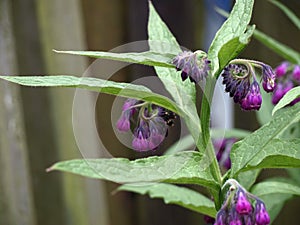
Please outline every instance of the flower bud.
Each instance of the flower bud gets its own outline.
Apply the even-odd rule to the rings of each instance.
[[[191,82],[198,83],[206,78],[210,69],[209,64],[211,63],[210,62],[207,58],[205,53],[201,51],[192,52],[190,51],[184,51],[180,53],[173,59],[172,63],[175,65],[175,66],[178,71],[182,71],[181,76],[182,80],[184,81],[188,78],[189,78]]]
[[[287,72],[289,65],[289,63],[288,62],[284,62],[282,63],[278,66],[275,68],[275,71],[276,75],[278,78],[284,76]]]

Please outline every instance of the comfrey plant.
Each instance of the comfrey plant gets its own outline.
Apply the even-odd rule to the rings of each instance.
[[[275,71],[277,79],[277,85],[275,89],[274,93],[272,97],[272,102],[274,105],[278,103],[286,93],[292,89],[294,87],[299,86],[300,82],[300,65],[290,63],[286,61],[285,61],[275,68]],[[300,101],[300,98],[295,98],[290,104],[290,105],[294,105],[296,103]]]
[[[296,87],[287,92],[273,109],[273,117],[271,113],[272,109],[262,111],[268,113],[268,121],[253,133],[235,129],[224,131],[224,136],[218,136],[210,126],[211,103],[217,78],[222,77],[225,90],[243,110],[261,110],[268,102],[264,96],[270,97],[270,92],[275,91],[273,95],[278,97],[281,88],[280,83],[283,76],[292,70],[293,86],[299,77],[299,67],[291,64],[282,65],[274,71],[268,64],[250,59],[239,59],[238,55],[248,44],[252,35],[280,54],[284,55],[293,64],[300,65],[300,54],[294,51],[256,30],[254,26],[249,25],[251,17],[254,0],[236,0],[230,15],[216,34],[207,53],[203,51],[182,51],[174,36],[159,16],[151,2],[149,2],[148,37],[149,51],[124,53],[77,51],[55,51],[59,53],[80,55],[136,63],[154,67],[155,71],[171,98],[155,93],[145,86],[116,82],[89,77],[59,76],[0,76],[1,79],[27,86],[74,87],[125,97],[126,99],[121,112],[114,112],[120,116],[115,125],[120,132],[132,132],[132,149],[138,152],[152,151],[153,155],[160,146],[177,116],[184,121],[190,133],[187,140],[191,140],[197,148],[183,151],[181,139],[163,155],[131,160],[120,158],[78,159],[55,163],[47,171],[60,170],[88,177],[120,183],[119,191],[128,191],[162,198],[166,202],[178,205],[205,215],[206,221],[215,225],[267,225],[272,223],[287,200],[294,195],[300,195],[299,171],[300,163],[300,140],[298,135],[289,136],[292,126],[299,126],[300,114],[300,104],[291,104],[300,94],[300,89]],[[263,168],[286,168],[290,177],[266,179],[256,183],[256,179]],[[198,192],[180,184],[200,185],[208,190],[205,194]],[[202,94],[200,117],[196,105],[196,98],[197,94]],[[196,85],[201,85],[202,93],[196,91]],[[222,141],[213,143],[212,138]]]
[[[134,138],[132,142],[132,146],[134,150],[139,151],[145,151],[154,150],[158,148],[158,147],[167,135],[168,130],[168,126],[172,126],[174,122],[173,121],[175,118],[175,114],[172,112],[162,107],[151,104],[133,99],[128,99],[124,104],[122,110],[122,114],[120,118],[117,123],[117,129],[120,131],[126,132],[130,130],[130,121],[136,112],[138,115],[138,117],[134,131]]]

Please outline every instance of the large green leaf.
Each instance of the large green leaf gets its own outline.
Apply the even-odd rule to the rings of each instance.
[[[144,52],[140,52],[116,53],[112,52],[92,51],[60,51],[54,50],[55,52],[60,53],[85,56],[96,58],[100,58],[120,61],[132,63],[136,63],[146,65],[153,66],[176,67],[171,63],[172,59],[177,55],[165,52],[149,52],[151,51]]]
[[[290,179],[292,180],[300,186],[300,168],[287,168],[286,170],[289,175]]]
[[[262,32],[257,29],[255,29],[253,33],[254,38],[255,38],[267,47],[274,51],[276,53],[284,58],[289,61],[296,64],[300,64],[300,55],[299,53],[288,46],[283,44],[269,36]],[[219,8],[217,8],[216,11],[221,15],[227,18],[229,16],[228,12],[225,11]]]
[[[250,170],[243,172],[239,173],[238,178],[239,183],[247,190],[249,190],[255,182],[261,170],[259,169],[255,169],[257,170]]]
[[[255,195],[262,199],[265,203],[271,218],[271,220],[274,220],[279,213],[283,206],[286,201],[290,199],[293,195],[300,195],[300,187],[296,185],[285,179],[286,180],[272,180],[261,182],[253,186],[251,192]]]
[[[239,54],[247,44],[248,40],[251,35],[251,31],[245,33],[246,30],[251,18],[254,0],[237,0],[228,18],[216,34],[209,49],[208,53],[208,57],[211,61],[212,70],[212,74],[217,77],[225,64]],[[222,64],[219,63],[222,62]]]
[[[183,82],[179,72],[172,68],[168,68],[155,66],[155,71],[167,90],[184,113],[183,117],[194,139],[197,141],[199,137],[201,129],[200,126],[200,122],[195,104],[196,94],[195,85],[187,79],[187,80]],[[166,25],[162,20],[158,14],[150,1],[149,2],[149,9],[148,32],[148,36],[150,51],[159,52],[165,52],[177,54],[181,51],[180,47],[176,40],[176,39]]]
[[[139,185],[140,184],[134,185],[123,185],[118,188],[119,191],[129,191],[144,195],[147,194],[152,198],[158,198],[163,199],[165,204],[175,204],[193,211],[214,217],[216,216],[216,212],[213,201],[208,198],[200,193],[190,189],[183,187],[179,187],[174,185],[161,183],[155,183],[157,184]]]
[[[244,170],[255,168],[269,168],[300,167],[300,139],[284,140],[277,139],[273,139],[271,143],[270,142],[264,146],[264,150],[259,152],[253,159],[248,162]]]
[[[140,85],[136,85],[132,84],[109,81],[96,78],[86,77],[62,76],[0,76],[0,79],[6,80],[14,83],[26,86],[39,87],[65,87],[80,88],[119,96],[138,99],[142,99],[146,101],[151,102],[164,107],[179,114],[180,115],[181,113],[174,102],[166,97],[152,92],[151,90],[144,86]]]
[[[250,41],[251,36],[252,37],[255,27],[254,25],[250,27],[249,27],[246,33],[241,34],[240,36],[230,40],[230,41],[223,45],[219,52],[218,56],[219,60],[219,68],[220,70],[224,68],[230,61],[231,60],[237,57],[244,49]]]
[[[300,19],[296,16],[294,12],[293,12],[287,7],[283,4],[275,0],[268,0],[282,10],[295,25],[299,30],[300,28]]]
[[[103,158],[99,159],[78,159],[60,162],[55,164],[49,168],[49,171],[56,170],[64,171],[92,178],[108,180],[119,183],[167,182],[170,183],[196,184],[208,187],[218,191],[218,186],[215,182],[205,162],[203,162],[202,155],[198,152],[185,151],[173,155],[155,156],[131,161],[125,158],[115,158],[107,159]]]
[[[300,105],[295,105],[295,106],[282,110],[275,114],[274,118],[268,123],[238,143],[234,145],[231,151],[232,168],[231,169],[231,176],[235,178],[240,171],[244,170],[269,167],[292,167],[299,166],[300,152],[298,151],[299,147],[299,140],[282,140],[278,139],[283,131],[285,130],[300,119]]]
[[[285,180],[282,181],[278,180],[271,180],[267,181],[261,182],[253,186],[252,190],[250,191],[255,195],[260,196],[272,194],[289,194],[296,195],[300,196],[300,186],[293,184],[292,183]]]
[[[300,64],[300,55],[299,53],[288,46],[279,42],[271,37],[256,29],[254,32],[253,36],[259,41],[267,47],[269,48],[282,57],[286,59],[286,60],[296,64]]]
[[[287,92],[274,108],[272,112],[272,115],[277,111],[282,108],[289,104],[294,100],[300,96],[300,86],[293,88]]]

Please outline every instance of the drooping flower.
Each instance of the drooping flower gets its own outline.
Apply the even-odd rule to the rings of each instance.
[[[229,93],[230,97],[232,97],[235,103],[239,103],[243,110],[259,110],[261,106],[262,102],[262,98],[258,81],[256,75],[255,67],[260,68],[262,80],[262,85],[263,89],[267,92],[273,92],[276,86],[275,80],[276,76],[272,69],[269,65],[257,61],[240,59],[236,59],[231,61],[229,65],[225,67],[221,75],[223,78],[223,83],[225,86],[225,91]]]
[[[300,65],[296,65],[288,62],[284,62],[275,68],[275,70],[277,77],[276,82],[276,86],[274,90],[272,98],[272,102],[274,105],[277,104],[286,93],[293,88],[300,85]],[[300,101],[300,98],[296,98],[296,99],[292,101],[289,105],[293,105]]]
[[[289,66],[289,62],[284,62],[282,63],[275,68],[275,71],[276,75],[278,78],[281,77],[286,74],[287,71]]]
[[[253,82],[250,86],[246,95],[243,99],[240,100],[240,105],[242,109],[247,110],[259,110],[261,106],[262,102],[262,96],[261,96],[259,84],[258,85],[257,81],[253,81]]]
[[[262,200],[252,194],[248,193],[237,181],[233,179],[228,179],[222,188],[223,189],[230,185],[227,192],[225,196],[224,202],[221,208],[218,212],[214,225],[268,225],[270,222],[270,218],[267,211],[265,206]]]
[[[268,225],[270,222],[270,218],[266,210],[265,204],[260,200],[258,200],[256,201],[255,214],[255,220],[257,225]]]
[[[215,149],[216,157],[218,161],[220,166],[226,170],[230,169],[231,167],[230,152],[233,145],[237,140],[236,138],[225,138],[223,139],[219,139],[213,140],[213,144]]]
[[[197,51],[193,52],[189,51],[184,51],[180,53],[173,59],[174,60],[172,62],[175,66],[178,71],[182,71],[181,73],[181,77],[184,82],[187,78],[189,78],[191,82],[198,83],[206,78],[210,69],[209,65],[211,63],[210,62],[207,58],[205,53],[201,51]]]
[[[273,94],[272,98],[272,102],[274,105],[278,103],[283,96],[290,90],[294,87],[294,85],[292,81],[288,81],[284,83],[279,83],[276,88]]]
[[[262,67],[262,81],[263,79],[262,85],[265,91],[268,92],[273,92],[275,88],[276,84],[275,82],[276,76],[272,69],[269,65],[263,64]]]
[[[300,81],[300,65],[295,65],[293,70],[293,74],[292,72],[293,75],[293,77],[296,81]]]
[[[145,151],[154,150],[158,148],[163,141],[167,135],[168,126],[172,126],[176,115],[172,112],[159,106],[145,102],[132,99],[127,99],[124,104],[122,108],[122,113],[117,123],[117,129],[122,132],[126,132],[130,130],[130,125],[135,126],[133,134],[132,146],[134,150],[141,152]],[[133,116],[138,113],[137,117]]]
[[[236,211],[241,215],[249,215],[251,213],[252,209],[252,208],[251,204],[247,198],[246,194],[243,189],[240,188],[237,192],[237,202],[235,208],[236,206]]]

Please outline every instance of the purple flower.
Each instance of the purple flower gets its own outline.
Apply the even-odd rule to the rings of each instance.
[[[149,148],[152,149],[156,149],[161,143],[164,139],[167,133],[167,127],[163,118],[161,117],[156,117],[149,121],[149,130],[150,134],[149,139]]]
[[[223,187],[229,184],[231,185],[228,190],[225,196],[224,202],[220,210],[218,211],[216,221],[213,225],[268,225],[270,222],[270,218],[266,210],[264,203],[260,199],[253,195],[247,192],[235,179],[230,179],[226,181]],[[255,209],[252,205],[251,201],[256,202]],[[249,200],[252,199],[252,201]]]
[[[276,75],[278,78],[284,76],[287,72],[289,66],[289,62],[284,62],[282,63],[278,66],[275,68],[275,71]]]
[[[189,78],[191,82],[198,83],[206,78],[210,69],[211,68],[209,66],[210,62],[202,51],[190,52],[192,51],[184,51],[180,53],[173,59],[172,63],[176,66],[177,71],[182,71],[181,76],[182,80],[184,81],[188,78]]]
[[[276,85],[275,80],[276,76],[272,69],[269,65],[263,64],[262,67],[262,78],[263,80],[262,85],[265,91],[268,92],[273,92],[273,89],[274,91]]]
[[[267,212],[264,204],[261,200],[257,200],[255,210],[255,220],[257,224],[258,225],[268,225],[270,222],[270,218]]]
[[[278,103],[285,94],[294,87],[294,85],[292,81],[287,81],[289,82],[283,83],[285,84],[279,83],[274,91],[272,98],[272,102],[274,105]]]
[[[130,112],[126,111],[123,111],[121,116],[117,122],[117,129],[122,132],[126,132],[130,130]]]
[[[300,81],[300,66],[299,65],[295,65],[292,73],[293,78],[297,81]]]
[[[261,106],[262,102],[262,97],[260,91],[259,85],[255,80],[250,86],[250,87],[245,97],[239,102],[242,109],[247,110],[259,110]]]
[[[226,214],[225,210],[223,210],[221,209],[217,214],[216,220],[214,224],[215,225],[226,225],[225,220],[226,222]]]
[[[256,77],[256,72],[255,67],[259,68],[262,72],[262,86],[265,92],[273,92],[276,86],[276,75],[270,66],[261,62],[250,60],[240,59],[236,59],[231,61],[231,63],[226,66],[220,75],[223,77],[223,83],[225,86],[225,91],[229,93],[230,97],[233,97],[234,102],[239,104],[243,110],[259,110],[261,106],[262,102],[262,97],[260,91],[260,87]]]
[[[132,145],[133,149],[141,152],[145,151],[154,150],[158,148],[163,141],[167,135],[168,126],[174,125],[175,113],[172,112],[156,105],[145,102],[132,99],[127,99],[124,104],[122,108],[122,112],[121,116],[117,122],[117,129],[122,132],[126,132],[130,130],[131,124],[135,125],[133,136]],[[138,114],[137,118],[133,115]],[[137,121],[134,123],[135,119]]]
[[[223,77],[223,83],[225,86],[225,91],[230,93],[230,97],[233,97],[235,102],[239,102],[242,98],[244,98],[249,88],[249,80],[244,77],[247,76],[247,71],[245,66],[243,65],[229,64],[228,66],[224,68],[223,73],[221,74]]]
[[[215,149],[216,155],[216,157],[218,161],[220,166],[227,170],[231,168],[230,152],[233,145],[237,140],[236,138],[226,138],[222,139],[214,140],[213,143]]]
[[[251,203],[249,202],[245,193],[241,188],[237,193],[237,197],[236,210],[240,215],[249,215],[251,213],[252,209]]]
[[[148,139],[149,137],[149,133],[150,133],[147,125],[143,122],[141,122],[140,126],[137,128],[134,134],[134,137],[132,142],[132,146],[134,150],[141,152],[150,150]]]
[[[299,85],[300,83],[300,65],[296,65],[288,62],[283,62],[277,67],[276,67],[275,71],[278,71],[279,74],[276,81],[277,85],[273,93],[272,100],[272,102],[274,105],[278,103],[281,99],[288,91],[294,87]],[[288,105],[291,106],[295,104],[300,101],[300,98],[296,98]]]

